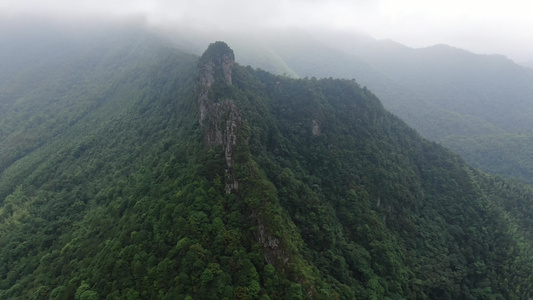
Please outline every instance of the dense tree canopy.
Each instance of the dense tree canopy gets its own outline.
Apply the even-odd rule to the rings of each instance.
[[[369,37],[338,33],[314,37],[302,30],[279,30],[268,38],[236,43],[235,47],[243,62],[280,74],[289,74],[295,77],[315,76],[322,77],[355,78],[359,83],[368,87],[380,98],[386,108],[400,117],[425,137],[438,142],[464,156],[467,162],[487,172],[518,179],[524,182],[533,183],[533,165],[524,156],[531,147],[524,135],[530,135],[533,127],[533,70],[523,67],[500,55],[481,55],[444,45],[415,49],[388,40],[378,41]],[[502,139],[511,140],[512,146],[519,144],[521,148],[502,146]],[[260,48],[257,44],[265,46]]]
[[[205,133],[230,119],[230,114],[217,114],[219,123],[199,124],[198,57],[184,53],[145,33],[126,34],[118,32],[122,39],[94,39],[89,49],[71,44],[73,50],[59,61],[46,56],[30,70],[13,70],[9,80],[1,82],[0,157],[0,298],[19,299],[492,299],[525,299],[533,297],[533,235],[530,217],[532,209],[533,191],[527,186],[486,175],[466,165],[461,158],[433,142],[426,141],[396,116],[384,110],[376,95],[351,80],[325,79],[291,79],[236,64],[232,71],[232,83],[217,82],[209,94],[216,106],[231,100],[242,118],[230,167],[222,145],[206,145]],[[225,186],[230,171],[239,185],[229,193]],[[209,51],[223,51],[224,46]]]

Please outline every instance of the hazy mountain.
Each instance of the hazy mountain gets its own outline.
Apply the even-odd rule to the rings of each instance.
[[[525,62],[521,63],[521,65],[529,68],[533,68],[533,61],[527,61],[529,62]]]
[[[318,34],[316,48],[323,48],[319,40],[331,47],[358,58],[405,89],[413,92],[411,102],[417,102],[416,95],[436,108],[468,117],[476,117],[509,132],[520,132],[532,128],[531,117],[532,109],[530,104],[533,98],[533,71],[524,68],[502,56],[479,55],[463,50],[444,45],[438,45],[426,48],[413,49],[388,40],[380,41],[364,36],[350,35]],[[385,103],[394,107],[408,104],[410,111],[418,105],[404,101],[403,97],[394,98],[381,90],[386,89],[375,83],[374,75],[365,76],[363,71],[356,79],[367,85],[380,97],[382,92]],[[356,74],[358,67],[342,56],[337,55],[338,60],[344,62],[347,70],[353,69],[352,74]],[[330,72],[338,72],[338,68],[334,67]],[[322,68],[322,74],[330,71]],[[305,63],[312,64],[311,60]],[[344,64],[338,61],[338,65]],[[305,73],[311,73],[309,69]]]
[[[475,141],[464,147],[453,148],[458,143],[451,141],[456,137],[460,138],[462,143],[468,143],[468,137],[495,135],[507,133],[516,134],[531,130],[533,126],[533,70],[518,65],[502,56],[492,55],[479,55],[445,45],[416,49],[407,47],[389,40],[379,41],[367,36],[342,33],[316,31],[313,35],[297,30],[279,32],[261,35],[263,44],[280,58],[284,69],[288,67],[300,77],[335,77],[353,79],[372,90],[383,102],[385,107],[404,119],[425,137],[441,142],[464,155],[473,164],[483,166],[484,170],[494,171],[494,168],[484,168],[491,163],[475,153],[486,152],[487,148],[477,149]],[[275,73],[276,68],[258,64],[254,61],[253,56],[246,56],[245,64],[263,67]],[[498,174],[514,176],[528,182],[533,182],[533,178],[525,177],[523,173],[511,174],[495,170]],[[236,44],[236,53],[243,52],[238,46],[259,48],[253,41],[246,44]],[[511,151],[505,154],[514,159]],[[472,161],[475,156],[480,160]]]
[[[96,36],[66,35],[60,31],[47,31],[51,51],[35,51],[33,61],[19,68],[12,58],[25,63],[26,52],[16,50],[36,43],[22,32],[1,53],[12,53],[11,57],[0,57],[2,64],[13,66],[0,85],[2,135],[0,141],[0,297],[8,299],[303,299],[525,299],[533,296],[533,236],[531,224],[533,189],[484,174],[466,165],[461,158],[435,143],[424,139],[397,117],[385,110],[375,94],[350,79],[296,79],[242,66],[232,50],[223,42],[212,43],[201,56],[190,54],[139,28],[109,28]]]
[[[353,37],[358,41],[353,44],[332,43],[345,51],[357,55],[404,87],[416,92],[426,102],[406,101],[401,98],[383,94],[383,98],[386,105],[426,136],[440,142],[463,155],[468,161],[484,170],[507,176],[515,177],[528,182],[533,182],[531,164],[528,159],[518,158],[515,150],[500,148],[498,134],[516,134],[531,131],[533,111],[533,70],[521,67],[503,56],[476,55],[463,50],[444,45],[439,45],[421,49],[412,49],[390,41],[375,41]],[[501,162],[494,166],[490,157],[500,157]],[[485,141],[482,147],[474,140],[479,137]],[[514,168],[516,160],[522,161],[521,168]],[[375,92],[380,96],[380,87],[376,86]],[[521,151],[529,152],[528,148]],[[490,136],[494,136],[492,143]]]

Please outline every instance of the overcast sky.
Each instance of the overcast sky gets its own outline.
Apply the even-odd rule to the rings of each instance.
[[[533,1],[523,0],[329,0],[152,0],[0,0],[0,11],[5,15],[16,15],[21,13],[44,14],[76,18],[82,15],[123,17],[132,15],[143,16],[151,25],[164,26],[187,23],[204,29],[239,29],[257,26],[293,26],[305,28],[319,28],[346,29],[365,33],[378,39],[391,39],[411,47],[422,47],[443,43],[483,54],[503,54],[518,62],[533,60]]]

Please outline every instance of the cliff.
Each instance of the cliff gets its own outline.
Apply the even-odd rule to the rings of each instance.
[[[235,61],[233,50],[230,49],[228,45],[223,42],[215,42],[209,46],[202,56],[199,61],[199,71],[200,71],[198,83],[199,91],[199,121],[201,125],[206,127],[204,140],[207,146],[222,145],[226,164],[226,169],[225,184],[227,193],[238,189],[238,184],[232,167],[237,143],[237,134],[242,124],[240,111],[235,105],[234,101],[230,99],[216,99],[212,90],[214,84],[225,85],[232,85],[232,71]]]

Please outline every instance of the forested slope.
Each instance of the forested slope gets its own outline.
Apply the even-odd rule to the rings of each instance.
[[[524,160],[511,150],[502,152],[498,144],[498,134],[519,135],[532,130],[533,70],[523,67],[502,56],[494,55],[480,55],[445,45],[414,49],[389,40],[377,40],[362,35],[334,32],[315,32],[313,36],[303,31],[288,30],[268,35],[261,43],[254,39],[234,44],[238,53],[247,53],[259,43],[278,56],[279,68],[263,63],[264,52],[257,51],[255,56],[249,55],[243,56],[243,62],[274,72],[286,66],[299,77],[331,77],[353,79],[372,90],[380,99],[386,108],[399,116],[426,138],[439,142],[464,156],[468,162],[480,167],[485,171],[508,177],[514,177],[529,184],[533,182],[531,164],[529,160],[520,169],[514,169],[515,161]],[[489,157],[502,156],[501,163],[493,166]],[[476,140],[481,138],[485,141],[482,148]],[[488,157],[478,154],[487,153]]]
[[[0,146],[2,161],[0,172],[0,299],[361,299],[526,299],[533,296],[532,277],[533,266],[531,221],[532,189],[480,173],[466,165],[462,159],[438,145],[423,138],[383,108],[377,97],[351,80],[287,78],[235,64],[233,51],[222,41],[212,44],[200,58],[173,48],[149,34],[135,30],[126,35],[123,31],[109,31],[104,39],[93,39],[90,48],[77,48],[59,60],[44,55],[40,64],[28,65],[28,71],[1,83],[2,127]],[[32,69],[48,73],[25,86]]]

